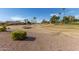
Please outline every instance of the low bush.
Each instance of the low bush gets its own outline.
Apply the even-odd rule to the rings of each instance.
[[[27,33],[24,31],[19,30],[15,31],[11,33],[12,35],[12,39],[15,40],[24,40],[26,37]]]
[[[0,28],[0,32],[3,32],[5,30],[2,28]]]
[[[0,28],[0,32],[6,31],[6,26],[4,25]]]
[[[2,27],[5,32],[7,28],[6,29],[6,25],[3,25]]]

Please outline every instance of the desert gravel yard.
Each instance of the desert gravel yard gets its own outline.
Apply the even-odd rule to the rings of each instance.
[[[3,51],[74,51],[78,50],[79,52],[79,37],[78,39],[79,35],[78,33],[79,33],[79,32],[72,32],[74,31],[69,32],[61,31],[52,31],[46,30],[42,28],[39,27],[41,26],[36,26],[38,27],[34,27],[31,29],[26,30],[28,35],[27,34],[27,39],[22,41],[17,40],[19,41],[13,41],[11,37],[11,33],[9,32],[0,32],[0,50]]]

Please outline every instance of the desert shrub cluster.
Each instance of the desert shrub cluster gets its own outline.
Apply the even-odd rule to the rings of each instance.
[[[26,31],[18,30],[16,31],[14,31],[10,34],[12,34],[12,39],[15,40],[24,40],[25,39],[27,34]]]
[[[2,25],[0,29],[0,32],[6,31],[6,25]]]

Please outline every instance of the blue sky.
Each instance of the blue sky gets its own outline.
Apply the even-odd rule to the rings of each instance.
[[[63,16],[63,12],[64,12],[62,9],[63,8],[0,8],[0,21],[14,20],[19,20],[23,21],[23,19],[28,18],[30,20],[32,20],[34,16],[37,17],[37,21],[39,21],[39,22],[43,19],[49,20],[51,16],[55,15],[53,14],[58,15],[58,13],[62,13],[61,16],[62,17]],[[65,10],[65,15],[71,15],[77,17],[75,18],[79,18],[79,8],[66,8]]]

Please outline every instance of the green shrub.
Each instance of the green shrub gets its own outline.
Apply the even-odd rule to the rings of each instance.
[[[5,30],[2,28],[0,28],[0,32],[3,32]]]
[[[5,32],[6,30],[6,25],[3,25],[2,27]]]
[[[27,33],[24,31],[19,30],[15,31],[11,33],[12,35],[12,39],[15,40],[24,40],[26,37]]]
[[[4,25],[0,28],[0,32],[6,31],[6,26]]]

